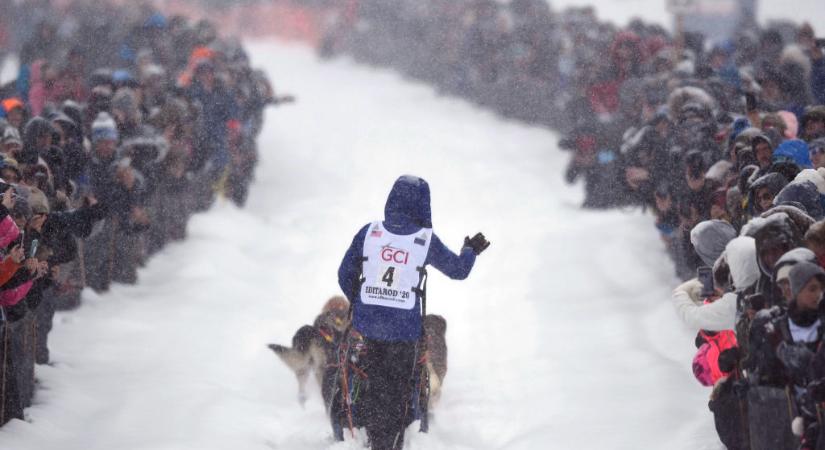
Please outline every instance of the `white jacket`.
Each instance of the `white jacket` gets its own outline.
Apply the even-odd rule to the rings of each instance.
[[[672,301],[676,313],[682,321],[690,327],[699,330],[717,331],[730,330],[734,328],[736,317],[736,309],[737,293],[726,293],[721,298],[710,304],[703,304],[699,295],[703,286],[696,278],[677,287],[673,292]]]
[[[681,285],[674,290],[672,297],[672,303],[677,314],[684,323],[697,330],[720,331],[734,329],[736,319],[737,299],[738,295],[734,292],[724,294],[721,298],[710,304],[703,304],[701,296],[702,284],[696,278]],[[743,291],[750,286],[756,283],[759,278],[760,274],[756,259],[755,241],[752,237],[740,236],[730,241],[727,245],[723,256],[728,263],[733,284],[737,291]]]

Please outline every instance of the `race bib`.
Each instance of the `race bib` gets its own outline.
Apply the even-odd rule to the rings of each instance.
[[[421,279],[421,273],[419,269],[423,267],[429,247],[431,234],[431,229],[423,229],[413,235],[395,235],[385,230],[380,221],[371,224],[364,243],[364,255],[367,259],[364,263],[363,270],[365,280],[361,289],[361,301],[366,304],[409,310],[416,305],[416,289]]]

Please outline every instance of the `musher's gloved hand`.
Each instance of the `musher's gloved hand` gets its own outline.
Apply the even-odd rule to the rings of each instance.
[[[464,246],[471,248],[476,255],[478,255],[488,248],[490,244],[486,239],[482,233],[477,233],[473,238],[465,237]]]

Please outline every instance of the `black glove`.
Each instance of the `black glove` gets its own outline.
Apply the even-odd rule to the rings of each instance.
[[[471,238],[465,236],[464,247],[468,247],[472,249],[475,255],[478,255],[488,248],[490,244],[486,239],[482,233],[478,233]]]

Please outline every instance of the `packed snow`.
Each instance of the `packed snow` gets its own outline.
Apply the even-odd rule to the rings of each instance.
[[[668,300],[675,279],[650,217],[639,211],[592,212],[580,210],[581,187],[564,185],[562,175],[568,155],[556,148],[557,134],[506,120],[461,100],[440,97],[429,87],[406,80],[391,72],[366,68],[347,60],[320,62],[308,48],[259,41],[250,45],[252,59],[269,73],[279,90],[298,95],[298,104],[269,110],[260,143],[261,159],[247,208],[240,210],[222,201],[190,222],[188,240],[170,246],[147,263],[136,286],[118,285],[102,296],[86,290],[80,310],[58,314],[50,340],[54,365],[36,367],[40,385],[26,421],[13,421],[0,430],[0,448],[17,450],[182,449],[361,449],[365,437],[334,443],[317,388],[312,391],[305,410],[299,406],[295,376],[264,346],[269,342],[288,344],[297,327],[312,322],[327,298],[338,293],[336,269],[356,230],[382,215],[386,195],[396,177],[407,172],[424,177],[431,184],[434,230],[456,251],[465,236],[482,230],[492,242],[466,282],[431,276],[428,310],[448,318],[449,372],[429,435],[408,430],[408,449],[536,449],[611,448],[719,449],[707,403],[708,390],[694,380],[690,368],[693,334],[678,323]]]

